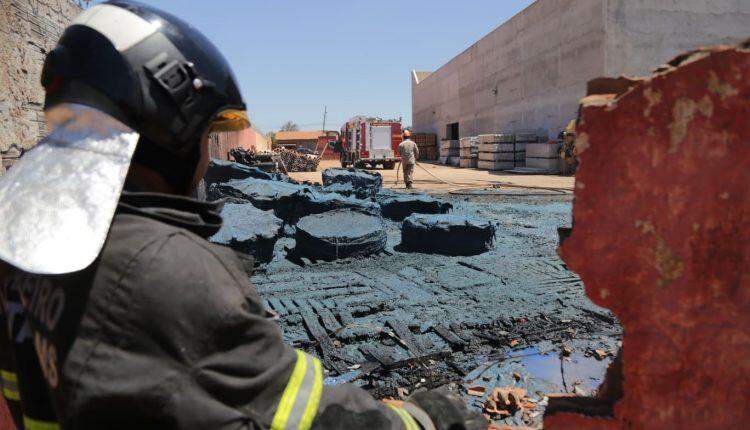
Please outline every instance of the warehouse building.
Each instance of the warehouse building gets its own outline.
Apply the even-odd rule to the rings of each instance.
[[[750,0],[538,0],[434,72],[412,71],[412,125],[415,132],[436,133],[442,140],[495,132],[520,133],[532,132],[553,137],[577,114],[578,100],[585,95],[587,81],[599,76],[643,75],[682,52],[702,45],[733,44],[750,36]]]

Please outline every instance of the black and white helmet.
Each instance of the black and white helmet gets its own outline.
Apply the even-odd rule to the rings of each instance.
[[[248,127],[246,107],[228,63],[214,45],[192,26],[172,15],[140,3],[120,1],[112,1],[84,10],[64,32],[56,48],[48,54],[42,75],[42,83],[46,91],[45,110],[62,103],[78,103],[93,107],[112,116],[139,133],[142,140],[136,155],[138,161],[159,167],[178,187],[181,179],[179,169],[191,174],[198,142],[206,129],[223,130]],[[184,168],[163,163],[167,154],[174,155],[187,164]]]
[[[230,67],[217,48],[192,26],[173,16],[149,6],[129,1],[111,1],[91,7],[81,13],[63,33],[56,47],[46,57],[41,80],[46,92],[45,112],[50,134],[17,163],[0,181],[0,259],[29,272],[43,274],[67,273],[83,269],[93,262],[103,246],[132,158],[159,172],[178,190],[187,188],[200,156],[199,144],[205,132],[240,130],[249,126],[245,105]]]

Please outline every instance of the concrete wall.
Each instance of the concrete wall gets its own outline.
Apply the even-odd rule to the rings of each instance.
[[[42,110],[44,95],[40,82],[40,78],[44,57],[49,50],[54,47],[62,31],[73,18],[80,12],[80,8],[69,0],[0,0],[0,153],[7,151],[14,144],[21,148],[28,148],[36,143],[39,137],[45,134],[44,119]]]
[[[608,76],[620,76],[649,75],[653,68],[670,60],[677,55],[700,46],[723,44],[733,44],[750,37],[750,0],[607,0],[607,35],[606,68]]]
[[[458,121],[460,137],[500,131],[515,132],[528,131],[546,133],[565,125],[576,111],[578,97],[584,93],[587,79],[604,74],[605,24],[604,0],[541,0],[534,3],[428,77],[418,85],[413,84],[413,125],[416,132],[433,132],[444,138],[446,124]]]
[[[527,8],[433,73],[425,76],[417,83],[417,74],[412,73],[412,123],[415,132],[435,133],[441,138],[445,138],[445,125],[459,121],[461,137],[493,132],[535,132],[554,137],[577,115],[578,100],[584,96],[587,81],[595,77],[642,74],[682,52],[702,44],[733,43],[750,36],[750,0],[538,0]]]
[[[229,150],[236,148],[241,148],[250,151],[263,152],[271,150],[271,143],[263,134],[253,127],[251,127],[238,132],[226,132],[214,133],[210,135],[209,144],[209,154],[211,158],[229,160],[228,154]]]

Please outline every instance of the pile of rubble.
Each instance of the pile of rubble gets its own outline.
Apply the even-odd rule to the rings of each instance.
[[[286,172],[312,172],[316,171],[320,160],[317,156],[306,154],[290,149],[282,147],[274,148],[274,160],[280,163]]]
[[[492,245],[496,228],[491,222],[448,214],[453,205],[426,195],[405,194],[382,190],[382,178],[380,174],[353,169],[328,169],[323,172],[324,186],[296,183],[285,175],[268,173],[259,169],[230,162],[213,160],[205,178],[208,201],[224,199],[227,203],[222,213],[225,226],[212,240],[254,257],[256,264],[269,263],[273,258],[273,251],[276,240],[284,232],[295,240],[294,249],[288,249],[287,257],[294,262],[303,257],[311,261],[330,260],[383,253],[387,238],[387,221],[402,222],[402,249],[406,251],[452,255],[470,255],[485,252]]]
[[[268,172],[274,172],[278,170],[278,163],[274,158],[274,154],[270,152],[261,152],[251,151],[241,148],[234,148],[229,150],[229,156],[237,162],[249,166],[255,167]]]
[[[325,170],[322,175],[324,190],[331,192],[335,192],[349,196],[355,195],[359,198],[365,198],[377,195],[382,190],[382,176],[378,173],[374,173],[364,170],[360,170],[352,168],[344,169],[331,168]]]
[[[292,183],[298,183],[286,175],[278,173],[268,172],[256,166],[251,166],[234,162],[215,159],[211,159],[209,163],[209,167],[204,178],[205,183],[207,187],[217,183],[227,182],[234,179],[241,179],[252,178],[285,182]]]

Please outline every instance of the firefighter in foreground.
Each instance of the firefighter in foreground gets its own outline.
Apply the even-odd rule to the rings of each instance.
[[[401,156],[402,160],[404,180],[407,189],[412,189],[413,181],[413,174],[416,163],[419,156],[419,150],[417,144],[411,140],[411,133],[408,129],[403,132],[403,140],[398,147],[398,151]]]
[[[487,426],[484,420],[446,392],[417,393],[399,407],[382,404],[355,386],[324,387],[320,360],[284,345],[278,328],[267,316],[235,253],[205,241],[222,225],[217,206],[188,197],[206,170],[208,133],[236,131],[248,126],[245,106],[229,66],[213,45],[189,25],[150,6],[113,0],[86,10],[68,27],[46,60],[41,81],[46,90],[45,111],[51,133],[0,179],[0,260],[2,314],[7,330],[1,330],[3,392],[12,409],[19,428],[36,429],[375,429],[479,429]]]

